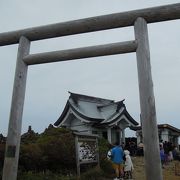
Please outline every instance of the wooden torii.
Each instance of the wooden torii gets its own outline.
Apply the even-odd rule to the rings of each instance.
[[[126,53],[136,52],[137,60],[138,78],[139,84],[140,104],[142,125],[142,129],[144,141],[145,167],[146,175],[146,180],[162,180],[162,174],[159,151],[159,145],[154,94],[153,89],[153,85],[151,71],[150,56],[148,34],[147,23],[153,23],[171,20],[180,19],[180,3],[176,4],[143,9],[106,15],[66,22],[31,28],[9,32],[0,33],[0,46],[9,45],[19,43],[13,91],[12,100],[9,123],[3,172],[3,180],[16,180],[17,176],[21,130],[22,118],[26,84],[28,65],[57,62],[92,57]],[[30,48],[30,42],[45,39],[97,31],[115,28],[127,27],[128,26],[134,26],[135,34],[135,40],[131,41],[87,47],[50,52],[34,54],[29,54]]]

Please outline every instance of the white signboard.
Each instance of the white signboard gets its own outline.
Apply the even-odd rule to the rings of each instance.
[[[78,143],[78,147],[79,159],[80,163],[83,162],[97,162],[97,144],[95,140],[93,141],[79,141]]]

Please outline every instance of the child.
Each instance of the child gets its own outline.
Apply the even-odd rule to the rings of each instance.
[[[112,151],[113,145],[111,144],[109,144],[109,150],[107,154],[107,158],[108,160],[112,160]]]
[[[132,170],[134,169],[132,161],[130,156],[130,152],[128,150],[124,150],[125,157],[124,170],[124,177],[127,178],[132,178]]]
[[[110,149],[107,154],[107,159],[110,160],[111,160],[112,156],[112,153]]]

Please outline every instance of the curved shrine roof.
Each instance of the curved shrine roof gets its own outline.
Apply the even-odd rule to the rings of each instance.
[[[130,116],[130,115],[127,111],[124,103],[123,102],[124,100],[117,102],[113,100],[106,99],[90,96],[72,93],[70,91],[70,95],[65,107],[62,113],[58,119],[54,124],[55,126],[59,126],[65,117],[69,109],[83,119],[90,122],[91,123],[100,124],[104,124],[104,125],[113,123],[114,122],[123,115],[125,115],[128,120],[135,126],[139,124]]]

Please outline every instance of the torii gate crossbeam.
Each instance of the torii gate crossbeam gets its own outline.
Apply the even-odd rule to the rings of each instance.
[[[180,3],[176,4],[168,5],[156,7],[130,11],[99,16],[82,19],[71,21],[53,24],[36,27],[25,29],[10,32],[0,33],[0,46],[14,44],[18,43],[21,36],[25,36],[27,38],[31,41],[41,40],[44,39],[64,36],[82,33],[92,32],[97,31],[109,29],[125,27],[134,25],[134,23],[139,16],[145,19],[147,23],[153,23],[170,20],[180,19]]]

